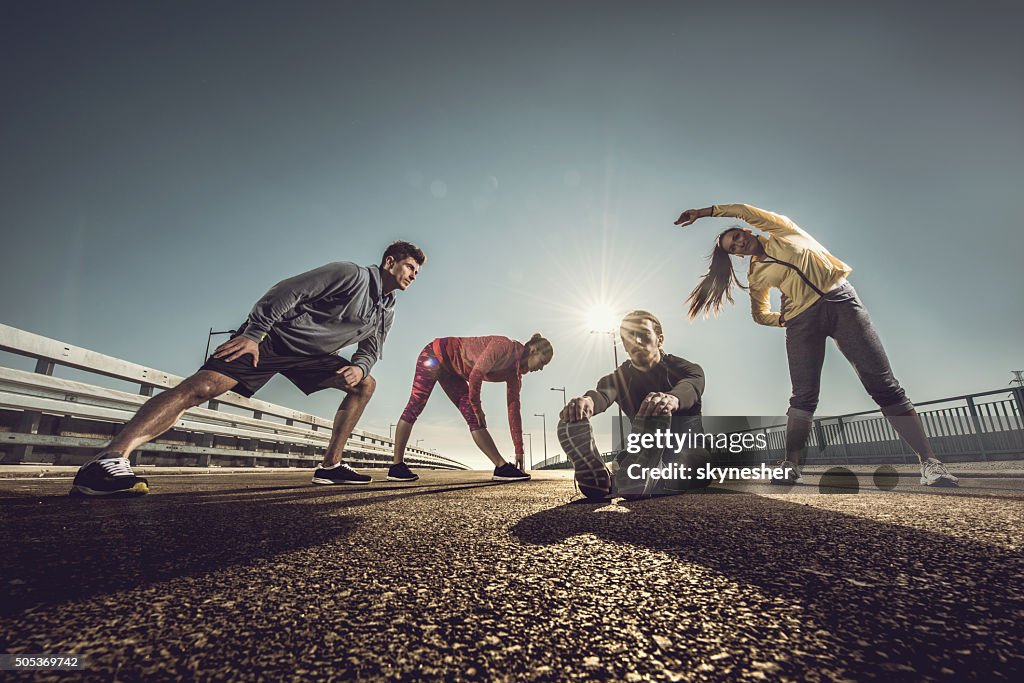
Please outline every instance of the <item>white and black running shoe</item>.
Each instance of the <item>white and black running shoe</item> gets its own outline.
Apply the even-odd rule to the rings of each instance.
[[[346,463],[342,461],[330,468],[318,467],[313,474],[312,483],[323,485],[362,485],[369,484],[372,479],[370,476],[359,473]]]
[[[802,473],[797,465],[787,460],[779,463],[777,467],[783,469],[783,477],[779,478],[773,477],[770,478],[770,483],[774,485],[787,485],[800,484],[803,482],[802,477]]]
[[[120,456],[94,460],[79,468],[74,479],[70,495],[103,496],[142,496],[148,493],[148,483],[146,479],[135,476],[128,460]]]
[[[419,476],[410,469],[406,463],[402,463],[394,464],[390,466],[387,477],[387,481],[404,482],[413,482],[419,479]]]
[[[492,481],[521,481],[530,480],[531,476],[525,473],[513,464],[507,463],[503,465],[495,468],[492,477]]]
[[[920,484],[928,486],[935,486],[958,487],[958,478],[951,474],[947,469],[943,463],[934,458],[930,458],[921,463],[921,473]]]

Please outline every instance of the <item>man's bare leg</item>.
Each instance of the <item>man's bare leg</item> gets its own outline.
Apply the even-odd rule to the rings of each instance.
[[[160,394],[147,401],[106,448],[99,452],[93,461],[79,468],[72,485],[71,495],[104,496],[135,496],[148,494],[148,481],[135,475],[127,459],[133,450],[163,433],[172,427],[186,410],[218,396],[236,386],[237,381],[220,373],[202,370],[182,381],[179,385]]]
[[[341,460],[346,445],[366,406],[374,393],[376,382],[372,376],[366,376],[356,387],[348,387],[338,384],[330,385],[348,392],[335,415],[331,440],[323,459],[322,467],[328,468],[336,466]]]
[[[234,388],[237,384],[237,380],[217,372],[206,370],[200,370],[173,388],[159,394],[148,400],[99,455],[111,456],[116,455],[127,458],[135,448],[156,438],[172,427],[187,409],[200,405]]]

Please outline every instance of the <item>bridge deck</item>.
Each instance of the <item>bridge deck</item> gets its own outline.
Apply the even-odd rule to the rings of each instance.
[[[101,677],[134,680],[160,673],[179,678],[392,677],[566,680],[587,678],[695,680],[752,678],[788,680],[1010,676],[1024,668],[1022,566],[1024,479],[967,479],[960,490],[925,490],[906,478],[890,493],[862,485],[861,495],[818,495],[815,480],[784,495],[752,483],[739,495],[718,495],[722,490],[649,501],[578,505],[567,472],[542,473],[533,482],[495,485],[481,472],[426,472],[417,484],[342,488],[311,487],[306,472],[153,477],[153,495],[129,502],[65,498],[69,479],[0,479],[0,547],[6,548],[0,594],[0,638],[10,653],[80,653]]]

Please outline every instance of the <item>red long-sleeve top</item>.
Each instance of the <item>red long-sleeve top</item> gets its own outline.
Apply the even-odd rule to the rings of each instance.
[[[516,456],[524,455],[520,397],[522,376],[520,365],[525,349],[524,345],[507,337],[494,335],[478,337],[451,337],[434,340],[434,349],[439,358],[454,373],[468,382],[471,407],[482,424],[486,424],[481,403],[481,386],[483,381],[506,382],[506,394],[509,425]]]

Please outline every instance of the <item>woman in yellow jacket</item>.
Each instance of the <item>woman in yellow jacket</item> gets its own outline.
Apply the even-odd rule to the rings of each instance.
[[[800,480],[799,457],[807,439],[818,400],[826,339],[831,336],[848,361],[853,365],[863,385],[902,438],[913,448],[921,462],[921,483],[955,485],[957,481],[935,457],[913,405],[894,376],[876,330],[847,277],[852,270],[787,217],[744,204],[728,204],[684,211],[675,224],[686,227],[702,217],[727,217],[741,219],[766,234],[757,236],[748,228],[732,227],[719,234],[710,258],[710,269],[689,296],[689,316],[719,312],[725,299],[733,303],[732,284],[742,287],[729,256],[750,257],[748,284],[753,319],[759,324],[786,328],[786,344],[792,388],[787,425],[786,450],[791,482]],[[773,286],[782,292],[782,311],[771,311],[769,295]]]

